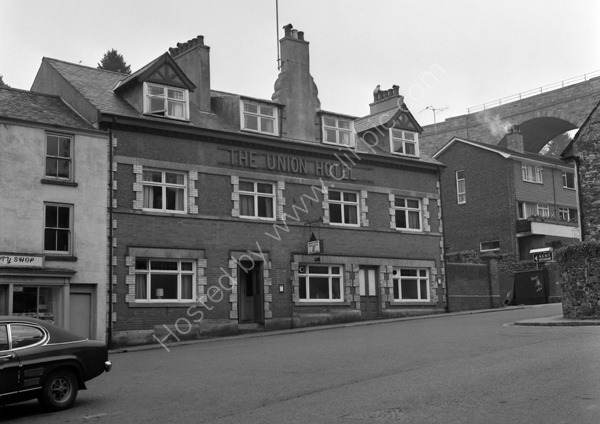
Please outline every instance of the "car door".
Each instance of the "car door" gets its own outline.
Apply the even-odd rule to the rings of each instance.
[[[47,335],[45,331],[37,325],[29,323],[11,323],[9,335],[11,342],[11,347],[14,353],[18,355],[20,376],[19,386],[19,390],[24,391],[31,390],[40,387],[42,383],[41,379],[50,358],[45,357],[41,346],[47,339]]]
[[[7,324],[0,324],[0,405],[2,402],[2,398],[19,391],[19,387],[20,381],[19,377],[20,365],[18,356],[11,350],[9,350]]]

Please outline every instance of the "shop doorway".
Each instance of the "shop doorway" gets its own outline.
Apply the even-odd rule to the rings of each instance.
[[[238,266],[238,315],[240,323],[264,323],[264,299],[262,275],[262,262],[248,261],[242,261]]]
[[[378,294],[377,267],[359,267],[359,289],[360,299],[361,319],[366,320],[379,318],[381,316],[380,311]]]
[[[90,293],[70,293],[70,331],[78,335],[91,339],[91,324],[92,296]]]

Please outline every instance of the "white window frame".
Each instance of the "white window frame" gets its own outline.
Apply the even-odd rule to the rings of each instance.
[[[522,162],[522,177],[523,181],[541,184],[543,183],[543,167],[529,164]]]
[[[242,130],[255,132],[268,135],[279,136],[279,109],[275,105],[242,99],[240,102],[240,122]],[[252,128],[247,125],[247,118],[252,118],[256,119],[256,124],[257,128]],[[273,131],[269,131],[263,128],[267,121],[272,123]],[[267,110],[272,110],[272,115],[265,113]],[[256,111],[248,110],[252,107],[256,107]]]
[[[393,280],[393,285],[392,289],[394,300],[397,302],[416,302],[425,303],[431,302],[431,294],[429,276],[429,269],[425,268],[419,268],[399,267],[394,269],[392,274]],[[403,298],[402,289],[402,280],[416,283],[417,299],[409,298]],[[405,271],[416,271],[416,275],[401,275]],[[425,283],[426,291],[425,297],[423,298],[421,283]]]
[[[419,157],[419,147],[418,138],[419,134],[417,132],[394,128],[389,128],[390,145],[391,153],[395,155],[415,157]],[[412,146],[414,149],[414,154],[410,153],[406,153],[407,151],[407,146]]]
[[[490,240],[492,241],[480,242],[480,252],[500,251],[500,241],[498,240]],[[491,245],[496,246],[497,244],[497,247],[490,247],[486,245]]]
[[[151,168],[144,168],[142,171],[142,205],[143,205],[142,209],[146,211],[172,213],[183,214],[187,213],[188,192],[187,187],[187,175],[183,172]],[[145,205],[147,201],[146,187],[161,187],[161,208],[146,207]],[[182,209],[167,209],[167,190],[182,190],[182,194],[183,202]],[[161,174],[161,182],[156,181],[144,180],[146,172]],[[167,174],[175,175],[183,177],[183,183],[181,184],[167,182]]]
[[[46,202],[44,205],[44,253],[54,255],[64,255],[69,256],[73,254],[73,230],[74,226],[73,219],[74,212],[73,211],[73,205],[60,203]],[[57,236],[58,232],[66,232],[68,246],[66,250],[51,249],[47,249],[48,231],[55,232],[54,243],[54,247],[57,247],[58,240]],[[68,211],[69,220],[68,227],[60,226],[58,213],[60,213],[59,209],[67,209]],[[57,220],[56,225],[48,225],[47,218],[48,220],[48,208],[50,207],[57,208]]]
[[[276,211],[277,189],[276,184],[272,182],[243,179],[239,179],[238,192],[240,199],[239,218],[274,221],[276,218]],[[259,201],[261,198],[266,199],[271,199],[271,217],[265,216],[259,216]],[[252,197],[253,201],[254,215],[242,215],[242,196]],[[258,190],[259,184],[266,185],[271,187],[271,193],[259,192]],[[249,183],[253,184],[253,190],[251,191],[242,189],[241,187],[243,183]]]
[[[558,207],[558,214],[561,219],[565,221],[569,221],[571,220],[570,213],[570,209],[566,207]]]
[[[396,222],[395,227],[397,230],[417,232],[423,232],[422,211],[422,204],[421,199],[401,196],[396,195],[394,198],[394,203],[393,207],[395,214],[396,218]],[[418,213],[418,220],[419,228],[409,228],[410,222],[409,216],[414,213]],[[402,213],[403,211],[406,224],[406,227],[399,226],[398,217],[397,219],[398,212]],[[417,206],[413,207],[409,206],[409,201],[413,202],[417,202]],[[398,201],[403,201],[405,205],[398,205]]]
[[[464,204],[467,202],[466,197],[466,180],[464,176],[464,170],[459,170],[455,172],[456,178],[457,201],[458,204]]]
[[[574,172],[562,171],[563,187],[563,188],[571,190],[575,190],[575,176]],[[569,180],[568,176],[570,175],[571,177],[572,186],[569,185]]]
[[[313,303],[318,302],[338,303],[344,301],[344,269],[342,265],[314,264],[301,264],[299,267],[298,280],[300,286],[304,284],[304,289],[301,288],[299,292],[299,300],[301,302]],[[327,278],[328,282],[328,298],[310,298],[310,278]],[[333,298],[333,287],[336,283],[338,287],[339,298]],[[311,273],[311,269],[317,269],[320,268],[327,268],[327,273],[321,273],[317,272]],[[305,297],[300,297],[304,293]],[[337,272],[333,271],[337,268]]]
[[[353,123],[350,119],[327,115],[322,115],[322,135],[323,143],[348,147],[353,148],[355,147],[355,141],[353,129]],[[328,134],[335,134],[335,140],[328,139]],[[347,137],[347,143],[343,142],[343,137]],[[348,127],[345,127],[346,123]]]
[[[177,87],[173,87],[160,84],[144,82],[143,88],[144,100],[144,114],[148,115],[180,120],[189,120],[189,90]],[[183,116],[171,115],[169,113],[169,104],[177,104],[183,106]],[[151,108],[151,99],[157,100],[162,98],[163,102],[163,108],[153,111]],[[150,88],[159,88],[163,91],[162,95],[156,94],[150,94]],[[181,99],[169,96],[169,91],[181,93],[182,97]]]
[[[550,217],[550,208],[548,204],[537,204],[537,215],[543,217]]]
[[[159,303],[172,302],[193,302],[196,298],[196,261],[188,259],[160,259],[154,258],[150,259],[142,258],[136,258],[135,263],[135,276],[136,280],[135,297],[135,302],[155,302]],[[152,276],[157,276],[164,275],[177,275],[177,298],[159,298],[157,290],[152,291]],[[191,276],[191,286],[192,292],[190,298],[182,298],[183,280],[183,276]],[[152,263],[177,263],[177,270],[168,270],[152,269]],[[145,281],[139,283],[145,284],[145,297],[138,297],[138,276],[145,276]],[[145,269],[138,268],[138,264],[144,262],[147,264]],[[183,263],[191,265],[191,269],[183,269]]]
[[[53,133],[46,133],[45,169],[45,178],[60,181],[72,182],[74,180],[73,175],[73,137],[68,135]],[[62,177],[58,175],[59,164],[62,162],[68,162],[68,177]],[[57,152],[50,152],[49,146],[50,138],[57,138]],[[68,156],[64,156],[61,151],[60,145],[67,140],[69,143]],[[56,175],[49,174],[49,162],[56,163]]]
[[[339,190],[329,189],[328,192],[329,224],[336,226],[360,227],[361,223],[361,215],[360,210],[361,196],[360,192],[349,190]],[[356,223],[349,223],[345,222],[347,213],[346,208],[352,208],[355,207],[356,213]],[[333,222],[331,213],[332,205],[340,205],[340,212],[341,222]],[[351,194],[356,196],[356,201],[353,201],[344,199],[344,194]],[[340,193],[340,199],[331,199],[331,193]]]

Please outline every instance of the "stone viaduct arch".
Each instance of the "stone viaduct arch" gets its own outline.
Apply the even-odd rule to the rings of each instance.
[[[420,148],[425,154],[432,155],[436,152],[455,136],[491,144],[498,144],[506,134],[508,126],[518,125],[523,135],[525,151],[537,153],[551,140],[567,131],[579,128],[600,100],[600,76],[581,82],[531,96],[498,106],[459,116],[449,118],[440,123],[424,126],[424,130],[420,137]]]

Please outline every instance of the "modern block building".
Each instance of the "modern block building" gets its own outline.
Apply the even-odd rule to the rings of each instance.
[[[59,97],[6,88],[0,88],[0,236],[0,315],[19,315],[35,317],[51,321],[78,334],[105,341],[107,320],[108,228],[107,210],[108,190],[106,174],[108,163],[108,138],[105,132],[95,128],[78,114]]]
[[[579,241],[580,230],[578,215],[577,180],[573,163],[560,159],[524,151],[523,139],[517,127],[513,127],[499,145],[492,145],[456,137],[452,139],[433,156],[448,166],[442,177],[442,192],[444,204],[444,224],[447,252],[473,251],[480,253],[496,253],[510,257],[517,261],[530,261],[534,259],[532,252],[541,252]]]
[[[316,85],[309,70],[309,42],[289,24],[281,41],[281,70],[270,100],[215,90],[210,85],[210,50],[201,36],[178,45],[129,76],[44,57],[31,90],[57,95],[100,130],[107,132],[110,140],[110,243],[109,332],[113,345],[171,341],[244,331],[269,330],[356,320],[445,312],[446,289],[440,199],[440,162],[419,153],[419,134],[422,130],[404,102],[397,86],[374,92],[369,116],[354,117],[321,109]]]

